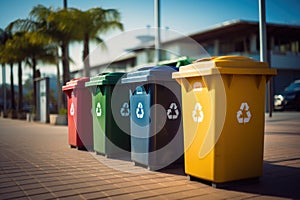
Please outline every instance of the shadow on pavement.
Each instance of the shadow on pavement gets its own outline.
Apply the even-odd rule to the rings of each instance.
[[[300,160],[300,158],[292,158],[294,159],[274,161],[270,162],[266,161],[264,163],[264,171],[263,176],[259,178],[241,180],[225,183],[219,184],[216,186],[220,189],[228,190],[267,196],[278,197],[293,199],[300,199],[300,169],[298,168],[279,165],[274,163],[287,161],[291,161]],[[159,170],[159,172],[177,175],[186,176],[184,169],[183,164],[174,164],[166,168]],[[200,183],[211,185],[211,183],[203,180],[197,179]]]
[[[300,199],[300,169],[298,168],[285,166],[274,164],[274,162],[268,162],[264,161],[264,173],[262,177],[257,181],[245,180],[237,181],[228,183],[221,188],[223,189],[236,191],[256,194],[276,197],[280,197],[294,199]]]

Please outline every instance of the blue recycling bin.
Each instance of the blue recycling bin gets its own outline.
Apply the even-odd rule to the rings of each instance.
[[[157,170],[165,167],[175,162],[183,162],[183,143],[181,105],[181,96],[180,85],[171,78],[172,72],[177,71],[176,68],[164,66],[157,67],[146,67],[134,72],[128,73],[126,78],[122,78],[122,84],[130,84],[130,105],[131,119],[130,123],[131,141],[131,160],[137,165],[141,165],[146,167],[150,170]]]

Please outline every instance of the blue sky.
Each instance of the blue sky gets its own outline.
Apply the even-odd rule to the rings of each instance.
[[[185,34],[193,33],[198,31],[228,20],[239,19],[258,21],[258,0],[184,0],[175,1],[173,0],[161,0],[161,13],[162,27],[167,27]],[[85,10],[94,7],[114,8],[120,10],[122,17],[122,21],[125,26],[125,30],[129,30],[146,27],[148,25],[153,26],[153,0],[68,0],[68,6],[78,8]],[[34,5],[41,4],[47,6],[51,6],[55,8],[63,6],[63,0],[6,0],[0,2],[0,27],[5,28],[10,22],[19,18],[26,18]],[[276,23],[295,24],[300,25],[300,0],[266,0],[267,14],[267,21]]]
[[[186,35],[204,30],[226,21],[240,19],[245,20],[258,21],[258,0],[181,0],[176,1],[172,0],[161,0],[161,25],[163,28],[167,27],[178,32]],[[114,8],[120,11],[125,31],[129,31],[140,28],[145,28],[147,25],[154,26],[153,0],[68,0],[68,7],[74,7],[82,10],[86,10],[92,7]],[[19,18],[26,18],[33,6],[40,4],[48,7],[52,6],[53,8],[63,7],[63,0],[4,0],[0,2],[0,28],[4,29],[9,23]],[[266,0],[266,18],[267,22],[300,25],[300,0]],[[74,60],[81,59],[81,55],[82,50],[80,45],[77,51],[71,51],[71,56]],[[2,83],[2,78],[0,75],[0,80]],[[105,38],[110,36],[102,36]],[[10,77],[8,72],[7,77]]]

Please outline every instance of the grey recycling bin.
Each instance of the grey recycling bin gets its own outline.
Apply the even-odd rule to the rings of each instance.
[[[177,71],[177,68],[163,66],[158,67],[146,67],[134,72],[128,73],[126,78],[122,78],[122,84],[131,84],[130,88],[136,88],[130,90],[130,103],[131,119],[130,123],[131,137],[131,160],[137,165],[141,165],[146,167],[150,170],[157,170],[165,167],[175,162],[183,162],[183,143],[181,105],[181,97],[180,86],[176,81],[171,78],[172,72]]]

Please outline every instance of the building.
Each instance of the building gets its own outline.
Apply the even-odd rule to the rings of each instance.
[[[182,56],[188,56],[196,59],[209,56],[236,55],[241,55],[251,57],[259,61],[259,26],[258,22],[236,20],[223,23],[206,30],[184,37],[177,38],[162,42],[162,47],[161,58],[167,60]],[[268,61],[271,68],[277,69],[278,75],[273,78],[273,94],[277,93],[283,90],[291,82],[296,79],[300,79],[300,26],[277,24],[267,24],[267,41]],[[100,72],[102,68],[110,64],[110,69],[114,69],[114,71],[130,71],[140,66],[147,64],[154,64],[155,56],[153,45],[153,41],[148,42],[136,47],[132,47],[129,54],[111,63],[105,63],[91,68],[91,75],[95,75]],[[76,71],[73,75],[77,77],[82,75],[82,71]]]

